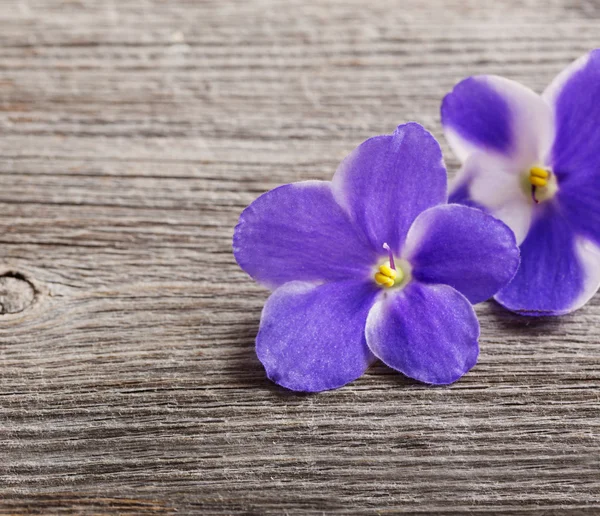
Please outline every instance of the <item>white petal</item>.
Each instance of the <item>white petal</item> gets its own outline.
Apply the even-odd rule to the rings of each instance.
[[[521,182],[522,178],[521,174],[516,173],[512,162],[497,155],[488,155],[480,153],[471,156],[466,162],[454,183],[454,189],[467,185],[470,197],[476,204],[482,206],[491,214],[505,223],[514,231],[518,245],[524,240],[531,225],[532,216],[535,205]]]

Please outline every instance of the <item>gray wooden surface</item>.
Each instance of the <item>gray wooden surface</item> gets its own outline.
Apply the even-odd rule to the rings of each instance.
[[[572,59],[600,44],[600,4],[595,0],[305,1],[1,0],[0,15],[0,513],[336,514],[430,513],[465,514],[600,514],[600,295],[576,314],[558,319],[534,321],[511,316],[490,302],[478,307],[482,328],[480,363],[469,375],[448,389],[419,386],[377,365],[358,381],[338,391],[309,396],[287,393],[267,381],[252,347],[266,293],[238,269],[231,254],[231,235],[240,211],[259,194],[284,182],[330,178],[339,160],[367,136],[390,132],[401,122],[415,119],[441,137],[438,110],[441,98],[459,78],[476,73],[499,73],[541,90]],[[458,166],[444,145],[451,174]]]

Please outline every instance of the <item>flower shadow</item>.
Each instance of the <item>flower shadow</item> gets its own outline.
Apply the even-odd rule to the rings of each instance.
[[[231,340],[234,344],[223,348],[223,361],[224,367],[220,372],[228,378],[228,382],[231,382],[238,387],[259,387],[268,382],[266,379],[262,365],[256,356],[255,347],[255,339],[258,332],[260,313],[256,314],[249,314],[249,318],[244,321],[230,327],[228,333],[228,340]]]
[[[405,376],[389,367],[380,361],[376,361],[368,370],[363,378],[367,379],[373,384],[377,384],[381,385],[383,383],[388,384],[393,382],[394,387],[410,388],[431,387],[431,386]]]
[[[520,315],[509,311],[493,300],[484,304],[479,315],[481,323],[487,318],[492,320],[498,328],[513,335],[546,335],[555,333],[561,330],[565,322],[567,322],[571,319],[572,315],[567,315],[559,317],[553,316],[542,316],[536,317]]]

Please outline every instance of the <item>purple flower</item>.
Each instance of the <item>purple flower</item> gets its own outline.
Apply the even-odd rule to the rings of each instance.
[[[257,354],[272,381],[296,391],[318,391],[337,388],[361,376],[375,358],[410,377],[431,384],[453,383],[475,365],[478,354],[479,325],[471,304],[485,300],[510,281],[518,267],[519,255],[513,234],[505,224],[479,210],[459,205],[447,205],[446,173],[440,148],[432,135],[415,122],[399,126],[394,134],[374,137],[361,144],[339,167],[332,182],[310,181],[281,186],[259,197],[242,213],[234,234],[233,247],[237,263],[258,282],[274,290],[263,310],[256,342]]]
[[[510,310],[526,315],[557,315],[570,312],[584,305],[600,287],[600,48],[577,60],[563,71],[540,96],[518,83],[496,76],[475,76],[463,80],[445,98],[442,105],[442,122],[449,143],[464,164],[451,190],[450,201],[480,207],[506,223],[515,232],[521,251],[521,266],[513,281],[496,295],[496,300]]]

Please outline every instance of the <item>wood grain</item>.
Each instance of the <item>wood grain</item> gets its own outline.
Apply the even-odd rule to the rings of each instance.
[[[0,5],[0,450],[0,514],[384,514],[600,514],[600,297],[567,318],[534,321],[511,316],[490,302],[478,307],[482,328],[480,364],[450,388],[427,388],[376,366],[361,379],[338,391],[309,396],[287,393],[268,382],[252,350],[261,308],[268,294],[238,269],[231,254],[231,233],[241,210],[262,192],[284,182],[330,178],[339,160],[367,136],[391,132],[401,121],[418,120],[441,138],[438,110],[441,97],[464,75],[496,72],[541,90],[567,63],[597,45],[600,4],[594,0],[529,0],[289,1],[5,0]],[[458,165],[444,146],[451,174]]]

